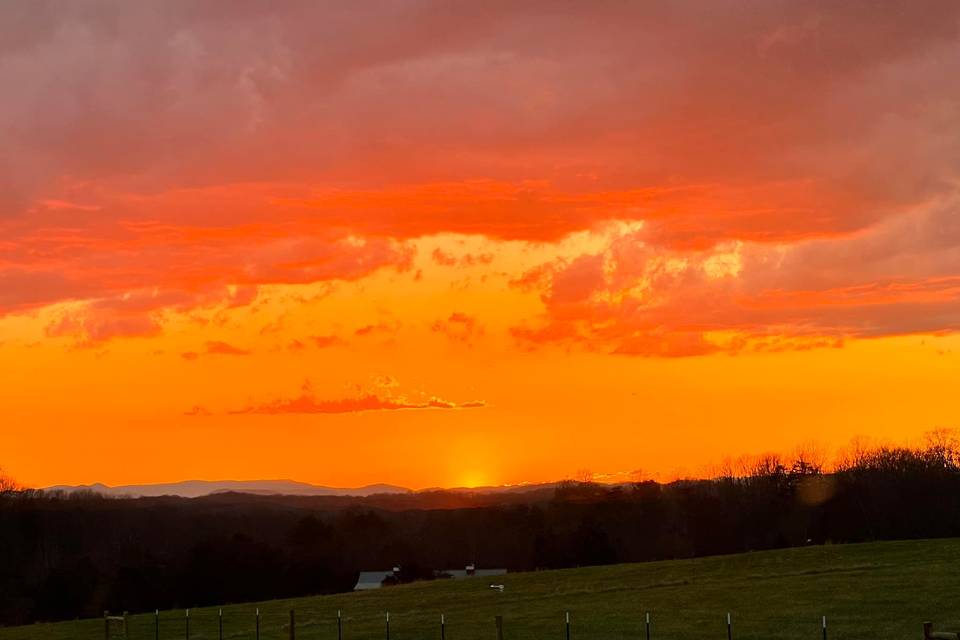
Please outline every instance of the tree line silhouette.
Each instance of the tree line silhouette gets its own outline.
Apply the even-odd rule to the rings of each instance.
[[[526,491],[479,493],[443,491],[361,498],[220,494],[199,498],[107,498],[90,493],[58,494],[19,489],[7,479],[0,487],[0,624],[14,624],[100,615],[104,609],[138,611],[236,602],[351,590],[358,571],[403,566],[402,579],[429,579],[434,569],[460,568],[469,563],[518,571],[723,554],[800,545],[960,535],[960,450],[954,437],[939,435],[920,448],[885,447],[855,451],[829,472],[802,456],[789,461],[769,455],[736,472],[729,470],[712,479],[657,483],[651,481],[612,486],[570,481]]]

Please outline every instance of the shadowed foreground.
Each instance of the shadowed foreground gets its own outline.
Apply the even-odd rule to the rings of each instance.
[[[820,640],[821,615],[827,615],[830,639],[921,638],[921,622],[930,619],[941,629],[960,629],[960,570],[960,539],[808,547],[728,556],[507,575],[496,580],[507,586],[503,594],[489,589],[488,580],[476,579],[412,584],[365,593],[271,601],[224,607],[224,638],[254,638],[254,609],[260,607],[262,639],[288,638],[288,610],[296,609],[298,639],[337,638],[336,611],[343,609],[344,639],[384,638],[384,611],[391,611],[391,639],[439,639],[439,613],[446,614],[446,639],[495,638],[494,616],[503,615],[506,640],[564,638],[563,614],[571,611],[573,639],[643,638],[643,612],[652,612],[652,639],[726,640],[725,612],[733,612],[733,638]],[[77,640],[103,638],[102,619],[0,629],[0,640]],[[217,608],[191,610],[191,640],[217,639]],[[160,638],[184,638],[183,610],[161,612]],[[154,637],[153,614],[130,616],[129,638],[148,640]]]

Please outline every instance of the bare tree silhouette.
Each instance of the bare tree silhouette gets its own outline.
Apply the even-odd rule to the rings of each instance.
[[[12,478],[5,473],[2,467],[0,467],[0,493],[7,493],[20,490],[21,488]]]

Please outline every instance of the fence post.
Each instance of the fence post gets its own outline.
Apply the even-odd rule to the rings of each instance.
[[[931,634],[933,630],[933,626],[932,622],[923,622],[923,636],[924,640],[929,639]]]
[[[650,614],[651,613],[647,612],[645,618],[646,640],[650,640],[651,633],[650,624]]]
[[[256,640],[260,640],[260,613],[259,608],[256,608],[256,627],[255,625],[256,631]]]
[[[122,618],[122,627],[124,636],[124,640],[126,640],[128,636],[128,628],[127,623],[128,611],[124,611]]]
[[[338,635],[337,633],[338,640],[342,640],[342,624],[341,611],[339,608],[337,611],[337,625]]]
[[[185,640],[189,640],[190,636],[190,610],[186,608],[185,613]]]
[[[160,633],[159,632],[159,627],[160,623],[159,616],[159,609],[155,609],[155,640],[159,640]]]
[[[390,614],[388,610],[386,613],[386,640],[390,640]]]
[[[294,609],[290,609],[289,638],[291,640],[295,640],[295,613]]]
[[[104,614],[104,636],[105,640],[109,640],[110,638],[109,615],[109,611],[105,609]]]
[[[826,616],[822,616],[822,640],[827,640],[827,621]]]
[[[503,617],[499,615],[495,617],[495,619],[497,634],[497,640],[503,640]]]
[[[570,622],[570,614],[568,610],[565,615],[566,640],[570,640],[571,635]]]
[[[728,611],[727,616],[727,640],[732,640],[732,628],[731,615]]]
[[[441,634],[441,640],[445,640],[445,618],[444,614],[441,614],[440,620]]]
[[[218,608],[218,636],[219,640],[223,640],[223,615],[222,608]]]

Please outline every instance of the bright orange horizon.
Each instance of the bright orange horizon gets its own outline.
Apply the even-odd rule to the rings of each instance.
[[[769,1],[725,5],[699,0],[666,3],[463,3],[201,3],[67,4],[0,7],[0,132],[0,371],[1,467],[24,485],[286,478],[340,487],[385,482],[416,488],[548,481],[577,476],[668,478],[698,472],[727,458],[806,445],[834,453],[859,436],[882,442],[915,441],[933,428],[956,427],[960,301],[960,87],[960,4],[944,0],[894,2],[896,8]]]

